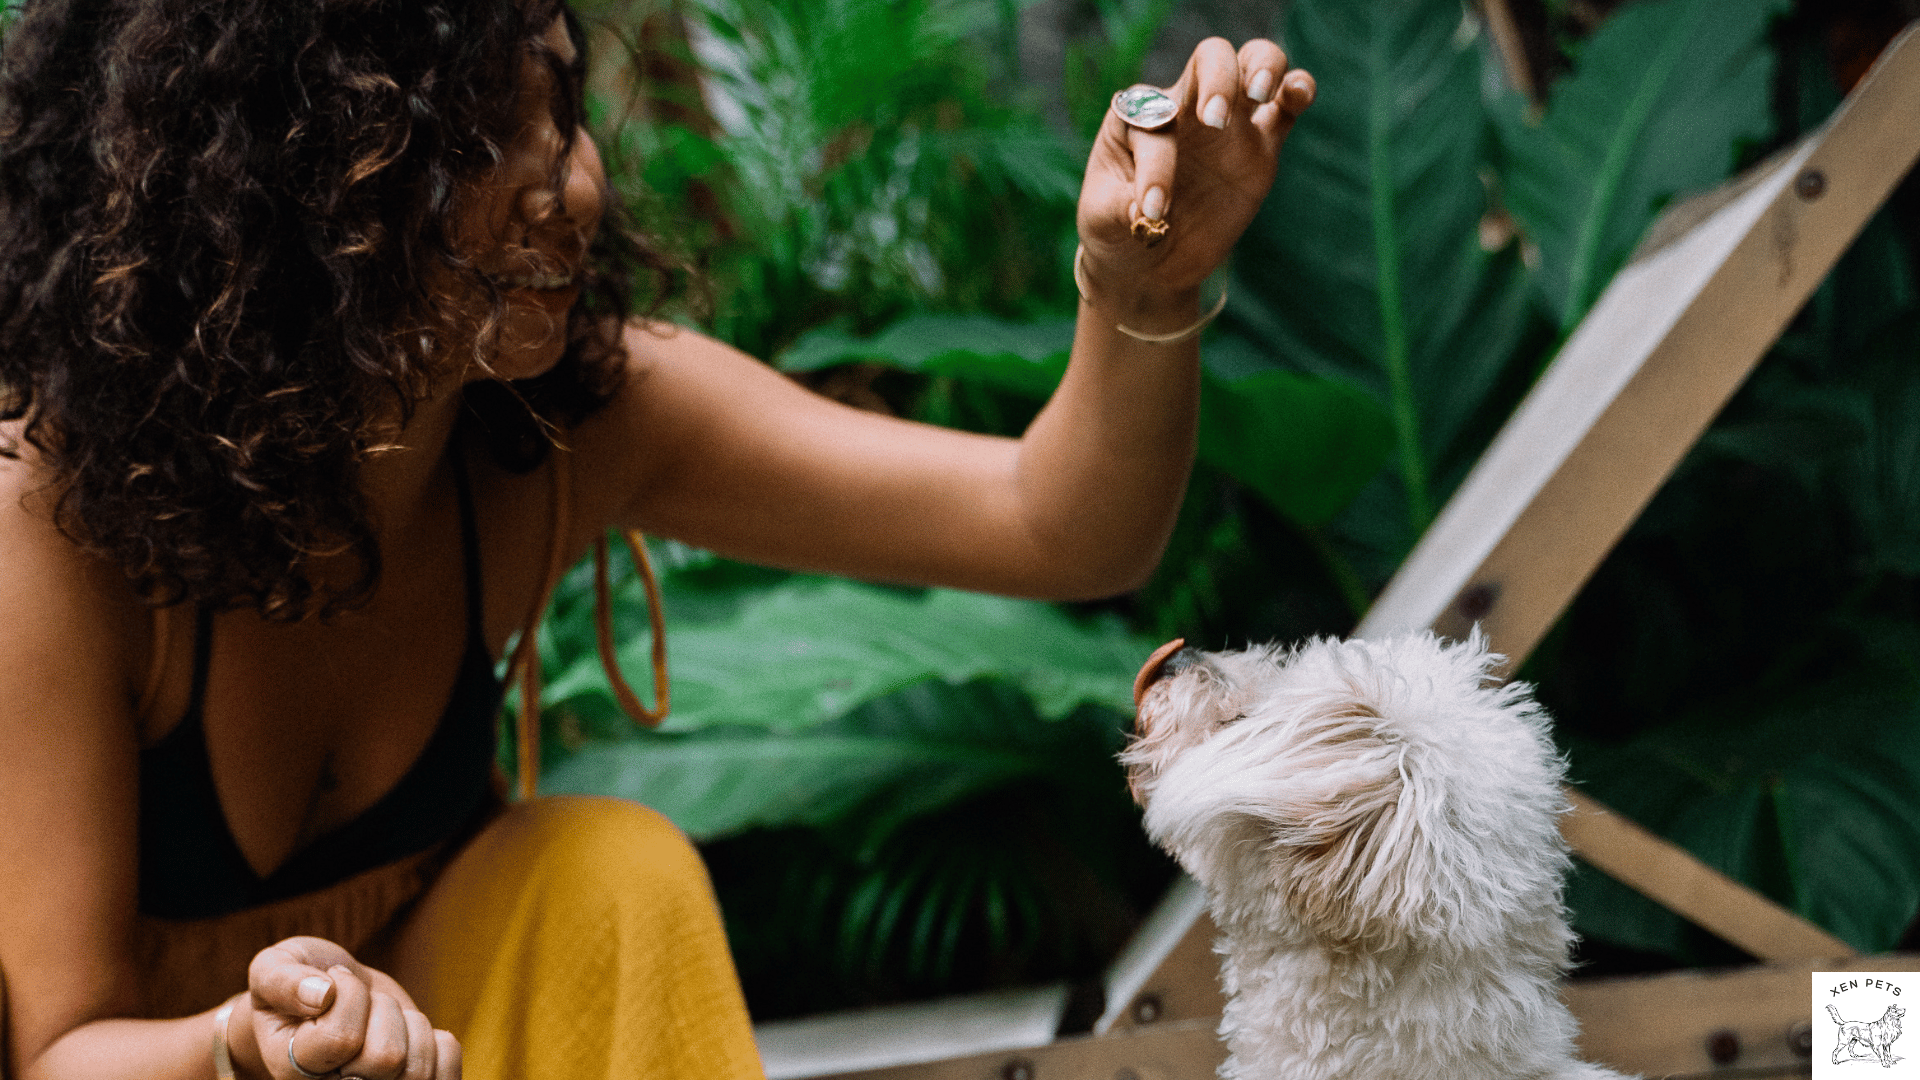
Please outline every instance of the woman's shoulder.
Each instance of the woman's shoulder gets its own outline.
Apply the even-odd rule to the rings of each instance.
[[[137,598],[124,573],[85,548],[55,524],[58,496],[34,448],[21,441],[15,456],[0,458],[0,576],[0,697],[76,677],[124,682],[132,701],[152,632],[151,610]]]

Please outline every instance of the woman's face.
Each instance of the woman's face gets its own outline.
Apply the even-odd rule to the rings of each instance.
[[[579,295],[578,277],[603,211],[608,186],[598,149],[584,129],[564,135],[557,130],[550,110],[555,81],[543,58],[527,56],[520,65],[521,90],[512,135],[499,166],[481,179],[463,203],[454,223],[454,243],[502,293],[506,305],[491,373],[469,368],[462,381],[493,377],[517,379],[535,376],[551,368],[565,350],[567,313]],[[562,62],[571,63],[577,52],[562,20],[555,19],[542,41]],[[559,188],[554,187],[554,162],[562,161]]]

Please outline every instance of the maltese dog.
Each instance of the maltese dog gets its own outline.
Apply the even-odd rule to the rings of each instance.
[[[1557,828],[1564,768],[1547,735],[1547,718],[1522,684],[1501,684],[1491,673],[1498,661],[1477,633],[1466,643],[1445,644],[1430,634],[1214,654],[1163,645],[1136,680],[1137,737],[1122,755],[1149,834],[1204,886],[1217,927],[1228,1001],[1220,1030],[1231,1052],[1219,1075],[1237,1080],[1615,1080],[1621,1075],[1575,1059],[1575,1023],[1556,992],[1572,939],[1560,898],[1568,856]]]

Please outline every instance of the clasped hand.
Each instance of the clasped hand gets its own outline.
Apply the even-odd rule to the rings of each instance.
[[[359,962],[337,945],[319,938],[295,936],[259,952],[249,968],[250,1040],[236,1017],[228,1032],[236,1063],[247,1077],[270,1076],[276,1080],[304,1080],[294,1063],[308,1074],[378,1080],[457,1080],[461,1075],[460,1046],[451,1032],[436,1030],[402,987],[390,977]]]
[[[1289,69],[1286,54],[1272,41],[1257,38],[1236,49],[1217,36],[1199,43],[1176,84],[1165,92],[1179,107],[1173,122],[1152,132],[1132,127],[1110,109],[1095,140],[1079,201],[1078,225],[1094,299],[1131,318],[1152,317],[1158,308],[1174,319],[1180,307],[1191,308],[1200,285],[1223,260],[1256,213],[1273,181],[1281,144],[1316,93],[1311,74]],[[1167,224],[1163,240],[1149,244],[1135,237],[1134,221],[1142,218]]]

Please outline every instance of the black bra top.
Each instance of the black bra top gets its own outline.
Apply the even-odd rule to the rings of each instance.
[[[265,878],[256,873],[235,842],[212,778],[202,718],[213,622],[204,608],[196,618],[192,685],[186,715],[170,733],[140,754],[138,907],[144,915],[179,919],[213,917],[318,890],[375,867],[421,852],[468,829],[491,805],[497,716],[503,692],[483,637],[481,573],[474,510],[464,463],[457,448],[453,453],[465,570],[466,644],[455,684],[434,735],[402,779],[364,813],[308,843]]]

